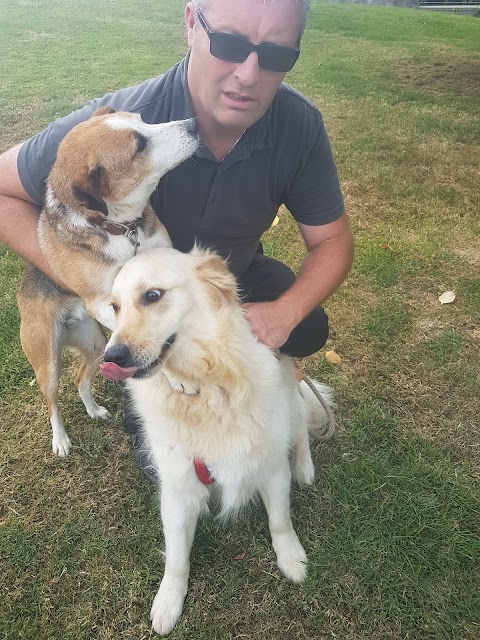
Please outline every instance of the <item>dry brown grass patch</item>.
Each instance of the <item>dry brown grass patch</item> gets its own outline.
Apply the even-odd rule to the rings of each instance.
[[[391,63],[395,78],[401,85],[408,89],[415,89],[434,94],[450,94],[456,97],[466,97],[476,99],[480,93],[480,56],[472,52],[464,53],[453,53],[450,48],[443,56],[439,56],[435,62],[420,63],[412,58],[403,60],[395,64]]]

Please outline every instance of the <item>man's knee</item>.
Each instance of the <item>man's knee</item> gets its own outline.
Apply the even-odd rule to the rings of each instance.
[[[319,351],[325,344],[329,335],[328,317],[322,307],[317,307],[303,320],[299,323],[291,333],[286,343],[280,349],[281,352],[292,357],[301,358],[311,355]]]

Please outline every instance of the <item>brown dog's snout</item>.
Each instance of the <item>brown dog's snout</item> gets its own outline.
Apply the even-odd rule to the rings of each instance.
[[[112,362],[116,364],[121,367],[131,366],[132,362],[132,354],[129,348],[126,344],[118,344],[110,347],[105,351],[104,356],[104,362]]]
[[[185,124],[186,130],[190,133],[194,134],[198,134],[198,126],[195,118],[185,119]]]

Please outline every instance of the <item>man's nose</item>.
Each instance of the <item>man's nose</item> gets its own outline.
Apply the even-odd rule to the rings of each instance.
[[[259,80],[260,69],[258,61],[258,56],[256,52],[252,51],[248,56],[243,63],[237,63],[235,71],[235,75],[243,86],[254,86]]]

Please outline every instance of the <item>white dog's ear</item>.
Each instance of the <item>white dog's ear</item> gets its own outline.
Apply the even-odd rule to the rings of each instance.
[[[207,286],[207,292],[212,294],[212,301],[217,307],[223,304],[234,304],[238,301],[236,279],[229,270],[225,261],[216,254],[206,252],[202,255],[197,255],[196,273],[200,281]]]

